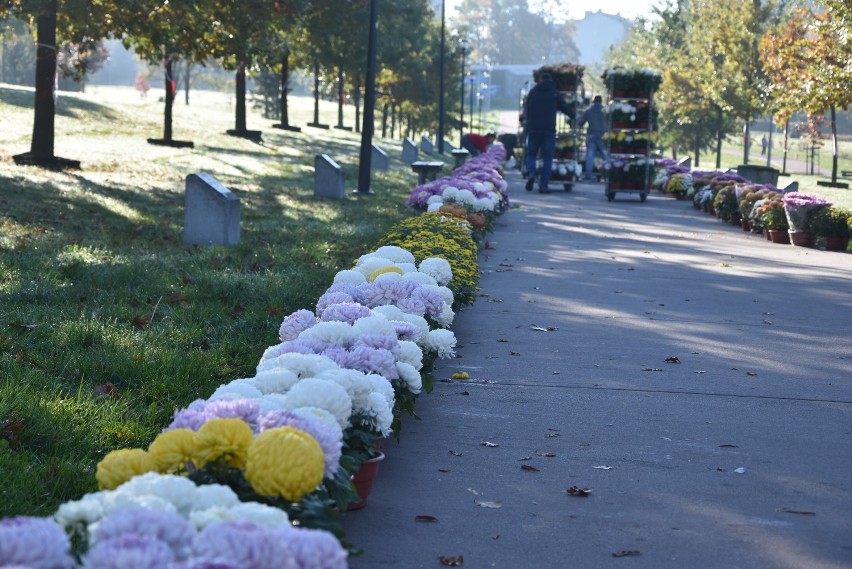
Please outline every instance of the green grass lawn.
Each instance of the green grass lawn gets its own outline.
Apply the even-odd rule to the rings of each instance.
[[[60,503],[96,489],[94,467],[113,448],[146,445],[170,420],[174,410],[210,393],[222,382],[251,375],[264,349],[276,342],[280,320],[294,310],[312,307],[337,270],[350,267],[356,257],[372,249],[378,237],[409,212],[403,204],[417,178],[399,158],[400,141],[375,139],[391,156],[392,170],[372,173],[373,197],[348,196],[343,202],[313,198],[313,156],[328,153],[344,169],[347,190],[355,190],[360,135],[342,130],[304,128],[300,134],[271,128],[273,121],[250,112],[247,128],[263,130],[263,145],[223,134],[234,122],[234,108],[223,93],[193,91],[190,106],[175,105],[174,139],[195,141],[195,149],[178,149],[148,145],[145,139],[162,137],[162,105],[153,96],[142,100],[133,89],[90,87],[86,95],[59,94],[56,127],[56,155],[82,161],[81,171],[54,171],[14,165],[12,155],[28,151],[32,126],[31,91],[0,84],[0,112],[5,122],[0,134],[0,425],[0,516],[51,514]],[[182,244],[184,179],[189,173],[210,172],[241,199],[241,244],[233,247],[192,247]],[[312,119],[312,99],[292,98],[291,124],[304,125]],[[321,121],[336,123],[336,105],[323,102]],[[352,109],[347,109],[347,125],[355,124]]]

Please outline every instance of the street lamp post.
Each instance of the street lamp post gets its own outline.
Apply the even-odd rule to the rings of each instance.
[[[441,25],[440,48],[439,62],[440,70],[439,74],[440,78],[439,85],[439,116],[437,138],[438,153],[444,154],[444,141],[445,97],[445,5],[446,1],[442,0],[441,7]]]
[[[468,43],[466,38],[461,38],[460,45],[462,55],[461,74],[460,104],[461,111],[460,116],[461,116],[460,127],[460,138],[459,147],[462,148],[461,138],[464,134],[464,111],[465,77],[465,59]]]
[[[469,122],[469,127],[472,131],[473,127],[474,98],[475,88],[474,90],[475,82],[475,78],[472,68],[469,79],[470,86],[469,95],[470,99]]]

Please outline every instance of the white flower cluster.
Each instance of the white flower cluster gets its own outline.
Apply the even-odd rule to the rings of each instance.
[[[454,186],[447,186],[442,189],[442,193],[431,196],[427,201],[427,211],[437,211],[446,202],[454,203],[472,212],[492,212],[498,209],[501,199],[500,195],[491,184],[480,182],[474,182],[473,185],[479,192],[487,192],[484,197],[478,197],[471,190],[465,189],[460,189]]]
[[[197,486],[185,476],[165,475],[152,472],[137,476],[114,490],[103,491],[87,494],[80,499],[62,504],[54,515],[54,519],[65,528],[87,530],[90,536],[103,518],[119,511],[135,508],[178,513],[199,530],[216,521],[228,520],[239,521],[244,520],[270,527],[290,526],[290,522],[286,512],[278,508],[254,502],[241,502],[234,491],[227,486],[215,484]]]

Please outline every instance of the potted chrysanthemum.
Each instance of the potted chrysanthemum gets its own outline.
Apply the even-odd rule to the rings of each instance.
[[[832,251],[847,251],[850,237],[850,222],[852,222],[852,210],[832,205],[827,207],[819,208],[810,215],[809,226],[813,233],[824,240],[826,249]]]
[[[791,192],[784,195],[782,200],[789,225],[789,231],[792,245],[799,246],[814,247],[816,237],[809,227],[809,218],[817,209],[830,206],[830,202],[821,197],[814,194]]]

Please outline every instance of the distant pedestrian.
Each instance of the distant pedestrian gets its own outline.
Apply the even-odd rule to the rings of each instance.
[[[762,137],[761,142],[761,155],[766,155],[768,145],[768,141],[766,136],[765,133]]]
[[[586,154],[585,171],[584,176],[587,181],[593,179],[594,159],[598,153],[605,161],[608,156],[603,144],[603,136],[607,129],[602,106],[602,99],[600,95],[596,95],[593,100],[593,104],[583,112],[578,123],[578,128],[582,128],[583,124],[588,124],[586,136]]]
[[[487,151],[488,147],[493,143],[496,138],[496,133],[490,132],[485,135],[481,135],[473,133],[468,133],[462,136],[461,140],[461,144],[463,148],[469,151],[471,156],[477,156]]]
[[[537,158],[540,150],[542,159],[542,166],[540,174],[539,193],[549,193],[548,187],[551,171],[556,138],[556,116],[558,110],[570,117],[574,116],[575,109],[565,101],[554,83],[549,73],[541,73],[538,82],[527,95],[523,111],[524,130],[526,135],[525,166],[528,177],[525,190],[531,191],[535,182]]]

